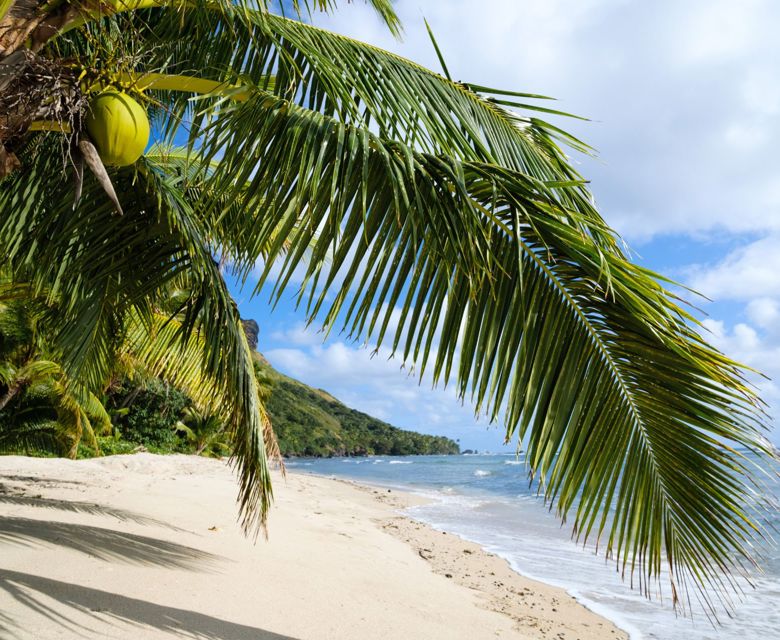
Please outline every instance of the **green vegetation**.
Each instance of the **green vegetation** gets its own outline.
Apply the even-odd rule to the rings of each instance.
[[[269,364],[263,364],[273,384],[272,392],[266,406],[274,428],[282,454],[286,456],[351,456],[374,455],[459,454],[458,444],[445,437],[427,435],[399,429],[363,413],[348,407],[324,391],[309,387],[272,369]]]
[[[124,380],[110,391],[106,405],[111,413],[114,432],[127,442],[143,445],[150,450],[162,452],[185,451],[184,443],[178,433],[179,423],[183,420],[185,410],[192,405],[192,401],[184,392],[156,378],[151,378],[141,381]]]
[[[228,421],[219,411],[189,396],[186,391],[146,370],[138,359],[115,357],[116,367],[110,383],[100,395],[77,396],[79,385],[66,381],[61,366],[49,359],[44,317],[34,312],[35,300],[21,295],[11,302],[0,303],[0,453],[17,453],[79,457],[132,452],[141,448],[158,453],[182,452],[210,456],[228,456],[233,453]],[[449,439],[404,431],[349,408],[324,392],[312,389],[276,371],[255,352],[255,375],[275,427],[282,455],[332,456],[337,455],[458,453],[458,446]],[[243,324],[253,347],[256,343],[256,324],[248,320]]]
[[[34,451],[74,458],[83,440],[97,449],[97,434],[110,428],[110,418],[99,398],[78,380],[72,379],[59,363],[41,326],[45,324],[45,307],[29,296],[24,288],[9,283],[0,271],[0,327],[0,451]]]
[[[698,322],[666,279],[632,263],[617,235],[607,226],[564,147],[588,153],[589,147],[539,116],[562,116],[538,95],[454,80],[388,52],[274,13],[271,0],[57,0],[3,0],[0,4],[0,265],[44,303],[57,325],[37,354],[18,354],[3,380],[3,394],[15,396],[53,362],[46,379],[71,427],[59,443],[66,454],[100,419],[93,399],[114,375],[117,351],[188,394],[204,415],[222,415],[238,465],[240,507],[246,529],[263,526],[272,498],[269,463],[276,450],[252,356],[221,266],[245,283],[263,266],[254,291],[271,284],[276,300],[294,290],[309,322],[391,350],[402,363],[453,389],[490,419],[503,421],[507,440],[519,439],[544,495],[581,538],[601,539],[604,551],[649,594],[663,567],[669,567],[674,603],[685,602],[688,583],[707,606],[732,583],[723,573],[740,573],[764,533],[754,516],[756,478],[740,447],[768,456],[763,407],[742,366],[705,343]],[[147,112],[158,142],[130,167],[106,167],[84,125],[93,96],[107,90],[125,91]],[[399,27],[390,0],[368,0],[394,34]],[[334,0],[293,1],[294,9],[330,10]]]

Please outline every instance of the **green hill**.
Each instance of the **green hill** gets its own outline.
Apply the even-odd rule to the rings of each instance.
[[[399,429],[359,411],[350,408],[323,390],[315,389],[280,373],[261,357],[265,375],[272,381],[273,387],[267,407],[283,456],[324,456],[401,455],[426,454],[459,454],[458,444],[446,437],[428,435]]]

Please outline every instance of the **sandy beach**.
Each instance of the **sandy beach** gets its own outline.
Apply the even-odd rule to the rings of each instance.
[[[0,456],[0,638],[44,640],[62,638],[186,638],[224,640],[300,640],[406,638],[462,640],[481,638],[583,640],[627,637],[609,622],[586,609],[563,591],[519,576],[499,558],[470,543],[403,517],[398,512],[417,497],[299,473],[277,478],[269,541],[246,539],[236,523],[235,485],[231,471],[223,462],[195,457],[138,454],[79,461]]]

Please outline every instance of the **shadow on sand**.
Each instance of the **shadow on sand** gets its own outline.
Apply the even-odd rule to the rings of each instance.
[[[125,563],[192,569],[204,569],[222,558],[198,549],[161,539],[127,533],[115,530],[78,524],[11,517],[0,517],[0,544],[5,543],[26,545],[45,544],[69,549],[108,561],[118,560]]]
[[[131,522],[142,525],[163,527],[175,531],[184,531],[179,528],[160,520],[127,510],[85,501],[76,501],[29,496],[23,494],[13,495],[0,493],[0,505],[6,504],[12,506],[19,506],[57,510],[90,515],[107,516],[122,522]]]
[[[19,483],[23,483],[28,486],[38,486],[48,488],[64,485],[68,486],[83,485],[83,481],[77,480],[63,479],[29,475],[25,475],[4,473],[0,473],[0,481],[7,481]]]
[[[102,625],[122,623],[138,626],[142,625],[194,640],[296,640],[288,636],[281,635],[261,629],[227,621],[192,611],[159,605],[149,602],[112,593],[28,574],[0,569],[0,596],[5,594],[19,604],[74,632],[75,637],[104,637],[100,630]],[[6,612],[0,614],[0,629],[14,638],[14,628],[19,628],[19,624]],[[63,611],[86,614],[94,618],[94,625],[73,620]],[[52,600],[64,606],[53,606]]]

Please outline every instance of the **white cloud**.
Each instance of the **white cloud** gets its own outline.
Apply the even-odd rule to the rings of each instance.
[[[754,369],[761,374],[749,374],[749,378],[758,390],[760,396],[769,406],[768,412],[773,419],[780,414],[780,388],[776,381],[780,379],[780,234],[773,234],[746,245],[732,252],[715,265],[694,267],[690,281],[691,286],[721,303],[740,303],[741,312],[735,315],[747,321],[707,319],[702,323],[711,332],[707,337],[715,346],[732,358]],[[780,430],[775,429],[772,439],[780,444]]]
[[[323,344],[307,344],[301,339],[297,346],[263,350],[265,357],[279,370],[311,386],[325,390],[349,406],[391,423],[398,427],[460,439],[463,448],[498,449],[504,432],[496,426],[489,426],[486,420],[476,420],[471,406],[462,404],[457,397],[453,386],[433,389],[428,375],[420,385],[418,379],[402,367],[399,358],[389,358],[389,351],[383,347],[372,357],[373,350],[336,340]]]
[[[741,311],[735,317],[744,317],[747,321],[726,321],[719,319],[707,319],[702,323],[710,333],[707,337],[712,344],[732,358],[758,372],[747,375],[769,407],[770,423],[780,414],[780,388],[776,381],[780,379],[780,235],[774,234],[758,240],[736,250],[713,266],[697,266],[692,273],[691,286],[722,303],[740,303]],[[780,444],[780,430],[776,429],[770,439]]]
[[[304,377],[306,372],[310,369],[310,362],[306,353],[300,349],[284,348],[279,348],[264,352],[264,356],[272,361],[273,364],[283,371],[294,377]]]
[[[707,64],[715,61],[719,62],[743,55],[749,51],[756,33],[760,31],[759,14],[765,3],[760,0],[742,0],[738,6],[732,0],[700,0],[696,2],[679,3],[684,7],[682,19],[679,24],[677,32],[679,47],[678,51],[686,62]]]
[[[771,116],[780,111],[780,84],[777,77],[777,70],[763,65],[750,68],[745,77],[742,86],[742,94],[745,105],[754,112]]]
[[[737,361],[751,367],[761,374],[749,374],[750,382],[755,385],[760,396],[769,406],[769,415],[775,417],[780,411],[780,389],[776,381],[780,379],[780,327],[771,324],[766,331],[761,331],[745,323],[738,323],[730,328],[722,321],[709,319],[704,321],[705,327],[711,332],[708,336],[713,345]],[[776,300],[773,305],[761,303],[757,307],[763,307],[765,312],[772,305],[776,314],[778,308]],[[776,429],[772,439],[780,445],[780,433]],[[766,319],[766,315],[760,315],[761,319]],[[752,302],[754,312],[756,307]],[[750,304],[747,311],[750,313]]]
[[[692,269],[691,277],[689,283],[692,288],[715,300],[729,299],[746,301],[769,296],[780,296],[780,234],[775,233],[737,249],[713,266],[698,266]]]
[[[780,120],[773,116],[780,110],[780,43],[773,25],[780,23],[780,4],[766,0],[699,0],[641,3],[618,0],[496,0],[478,3],[474,0],[399,0],[395,4],[407,30],[404,43],[395,42],[365,5],[344,6],[330,18],[318,19],[325,26],[383,46],[438,70],[438,60],[425,32],[423,15],[430,21],[453,77],[486,85],[557,96],[562,109],[594,118],[589,124],[563,120],[562,124],[599,149],[601,161],[574,157],[591,184],[605,217],[632,243],[668,233],[761,232],[780,230],[780,157],[774,151],[780,143]]]
[[[762,297],[751,300],[746,309],[746,312],[751,321],[761,328],[780,331],[780,302],[776,299]]]
[[[303,322],[298,322],[285,329],[274,331],[270,336],[273,340],[287,344],[310,346],[323,344],[325,338],[324,334],[309,327]]]
[[[757,332],[752,327],[744,323],[737,323],[730,332],[722,321],[711,319],[705,319],[703,322],[704,327],[710,332],[713,344],[720,347],[725,347],[724,351],[731,353],[750,353],[756,350],[760,344]]]
[[[754,122],[734,122],[728,125],[724,133],[724,139],[734,150],[745,152],[753,152],[768,143],[768,135],[765,128]]]

